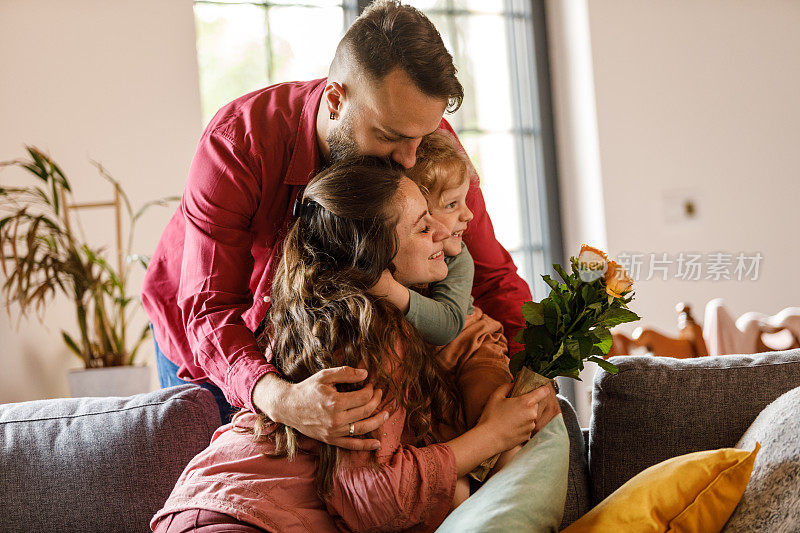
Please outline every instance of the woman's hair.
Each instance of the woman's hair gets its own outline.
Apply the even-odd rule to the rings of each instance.
[[[409,425],[420,444],[430,443],[430,431],[439,421],[460,418],[457,397],[438,369],[430,349],[413,327],[408,324],[397,307],[367,292],[390,267],[397,250],[396,229],[398,214],[393,201],[404,173],[385,160],[377,158],[355,158],[334,164],[313,179],[303,193],[303,206],[284,243],[283,254],[273,282],[268,325],[258,342],[270,346],[274,356],[273,363],[290,382],[299,382],[323,369],[345,365],[353,367],[365,366],[375,387],[383,389],[386,403],[406,408]],[[315,478],[317,490],[322,497],[330,493],[333,474],[341,458],[342,449],[322,443]],[[297,451],[297,431],[283,425],[271,435],[276,445],[274,455],[293,457]],[[254,433],[259,437],[267,420],[263,415],[256,422]]]
[[[407,176],[418,185],[428,200],[432,202],[438,202],[442,192],[449,189],[458,187],[471,177],[471,165],[466,155],[459,151],[451,137],[443,133],[435,132],[423,137],[417,150],[417,157],[415,165],[407,171]]]

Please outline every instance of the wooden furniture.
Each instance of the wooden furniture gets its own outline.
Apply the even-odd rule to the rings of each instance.
[[[683,301],[676,305],[678,328],[679,332],[677,337],[671,337],[652,328],[637,327],[630,338],[620,332],[612,334],[612,347],[607,357],[630,354],[634,347],[643,347],[650,355],[683,358],[701,357],[708,355],[703,335],[702,327],[698,324],[692,315],[690,306]]]
[[[612,333],[612,347],[607,357],[633,354],[637,351],[645,351],[651,355],[679,358],[691,358],[709,355],[724,355],[754,353],[800,348],[800,307],[789,307],[772,316],[753,312],[745,313],[735,320],[725,307],[722,299],[715,299],[706,304],[704,326],[699,325],[692,315],[690,306],[684,302],[676,304],[678,335],[674,337],[651,328],[637,327],[630,337],[622,333]]]

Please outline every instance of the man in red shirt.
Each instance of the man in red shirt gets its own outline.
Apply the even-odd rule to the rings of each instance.
[[[143,304],[154,326],[161,386],[187,381],[196,382],[214,391],[224,416],[232,404],[260,412],[313,438],[351,449],[377,448],[375,439],[351,438],[381,427],[388,413],[374,413],[382,394],[368,385],[356,392],[337,393],[335,383],[357,383],[366,379],[366,371],[346,367],[324,370],[298,384],[285,382],[256,343],[254,335],[269,308],[272,278],[280,258],[282,238],[294,220],[291,206],[323,164],[356,153],[389,157],[407,169],[414,165],[417,146],[423,136],[439,129],[456,135],[441,115],[458,108],[464,96],[452,60],[433,24],[418,10],[392,1],[374,2],[348,31],[339,44],[327,79],[279,84],[242,96],[221,109],[209,124],[201,138],[191,166],[181,204],[165,230],[149,265],[142,292]],[[480,189],[474,184],[466,200],[475,217],[463,237],[475,261],[474,295],[477,306],[502,323],[509,338],[524,325],[520,303],[532,299],[527,285],[519,276],[509,254],[496,240]]]

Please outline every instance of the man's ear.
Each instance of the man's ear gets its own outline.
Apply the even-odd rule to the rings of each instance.
[[[345,90],[342,85],[337,82],[331,82],[326,86],[324,95],[327,107],[328,107],[328,112],[332,114],[338,118],[342,108],[345,98]]]

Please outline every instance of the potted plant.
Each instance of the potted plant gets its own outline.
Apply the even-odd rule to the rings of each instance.
[[[131,320],[140,307],[138,299],[131,296],[127,287],[132,263],[137,262],[146,267],[146,259],[130,254],[136,222],[151,205],[167,205],[171,198],[149,202],[134,213],[129,200],[119,183],[98,163],[93,161],[101,176],[114,187],[115,202],[82,205],[71,203],[72,187],[62,170],[51,158],[35,147],[25,146],[29,158],[1,162],[0,167],[18,167],[28,172],[34,181],[31,185],[20,187],[0,187],[0,263],[5,279],[1,289],[10,316],[13,304],[19,307],[20,319],[35,313],[41,322],[48,302],[58,293],[67,296],[74,305],[77,333],[61,332],[66,346],[83,361],[86,372],[69,372],[72,396],[125,395],[149,390],[150,372],[147,367],[134,365],[137,351],[149,334],[148,326],[131,333]],[[107,259],[104,248],[90,246],[70,222],[69,211],[73,208],[107,206],[116,207],[117,237],[117,265]],[[127,244],[123,247],[120,220],[123,207],[129,223]],[[132,384],[132,389],[120,388]]]

